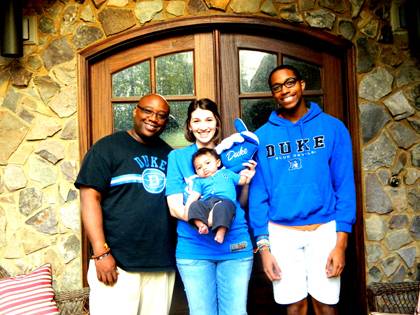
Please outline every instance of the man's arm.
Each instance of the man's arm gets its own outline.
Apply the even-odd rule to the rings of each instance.
[[[82,186],[80,189],[81,207],[82,221],[87,235],[92,247],[94,256],[98,257],[107,251],[105,247],[106,241],[103,228],[103,220],[101,204],[101,193],[91,187]],[[95,259],[95,263],[98,280],[107,285],[112,285],[116,282],[118,277],[115,260],[110,252],[109,255],[98,258],[100,259]]]

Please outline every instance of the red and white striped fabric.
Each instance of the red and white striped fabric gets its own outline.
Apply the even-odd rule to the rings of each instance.
[[[46,264],[25,275],[20,275],[0,280],[0,315],[58,315],[59,311],[54,300],[54,292],[52,287],[51,264]]]

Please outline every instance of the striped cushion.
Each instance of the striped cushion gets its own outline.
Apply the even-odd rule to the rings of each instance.
[[[52,287],[51,264],[46,264],[25,275],[20,275],[0,280],[0,315],[58,315],[59,313],[56,303],[54,300],[54,292]]]

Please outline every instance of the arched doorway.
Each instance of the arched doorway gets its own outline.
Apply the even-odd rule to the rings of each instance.
[[[353,49],[347,41],[330,35],[282,24],[272,18],[213,16],[202,18],[190,18],[155,24],[114,37],[81,52],[79,56],[79,87],[81,155],[99,138],[116,130],[125,129],[131,122],[128,114],[141,95],[152,92],[157,92],[165,96],[171,104],[173,117],[164,138],[175,147],[185,145],[182,136],[182,127],[188,104],[192,99],[204,97],[213,98],[220,106],[225,136],[233,132],[233,118],[240,116],[252,130],[260,125],[274,106],[266,83],[268,72],[278,64],[287,63],[297,66],[307,77],[308,87],[305,93],[306,97],[315,100],[329,113],[343,120],[353,135],[359,207],[358,220],[350,240],[346,270],[343,276],[343,286],[340,306],[341,314],[366,314],[364,263],[364,251],[359,160],[356,98],[353,68]],[[271,296],[271,285],[265,278],[259,264],[259,257],[256,258],[249,296],[249,314],[273,314],[278,311]],[[174,314],[183,314],[183,305],[174,305]]]

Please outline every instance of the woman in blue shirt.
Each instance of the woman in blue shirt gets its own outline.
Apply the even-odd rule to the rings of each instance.
[[[184,212],[184,205],[192,187],[192,180],[196,175],[191,160],[193,154],[200,148],[204,147],[213,148],[220,142],[221,134],[221,120],[215,103],[207,98],[194,101],[189,105],[185,129],[185,137],[189,141],[194,143],[189,146],[174,150],[169,154],[166,193],[171,215],[178,218],[177,231],[178,235],[176,253],[177,264],[186,292],[191,315],[241,315],[246,314],[246,307],[248,284],[251,272],[253,259],[252,245],[249,235],[245,214],[238,201],[236,201],[236,214],[231,227],[223,243],[215,242],[213,233],[199,234],[197,229],[188,223],[188,214]],[[255,173],[255,163],[245,163],[246,169],[240,173],[248,177],[248,183]]]

